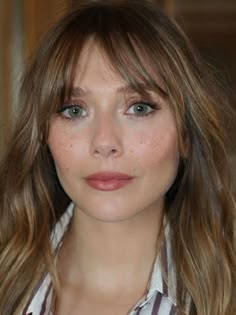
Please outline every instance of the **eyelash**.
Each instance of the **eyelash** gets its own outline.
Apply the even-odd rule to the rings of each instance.
[[[129,116],[129,115],[133,116],[137,119],[142,119],[150,115],[154,114],[155,111],[160,109],[160,107],[155,103],[144,100],[140,100],[138,101],[132,102],[132,104],[128,106],[128,109],[127,109],[125,114]],[[76,117],[67,117],[64,115],[62,114],[67,110],[69,110],[75,108],[80,108],[80,109],[85,111],[84,106],[81,105],[76,103],[72,103],[74,104],[68,104],[63,105],[60,109],[57,110],[57,114],[60,114],[63,119],[71,120],[82,119],[82,118],[87,116],[88,115]],[[148,113],[142,114],[131,114],[127,113],[134,105],[148,106],[150,110],[151,109]]]
[[[157,110],[161,108],[155,103],[143,100],[138,100],[140,101],[136,101],[131,104],[126,111],[126,116],[130,114],[127,114],[127,111],[129,111],[133,106],[138,105],[144,106],[148,106],[150,110],[148,113],[142,114],[131,114],[137,119],[141,119],[146,117],[155,113],[156,109]]]
[[[68,105],[66,104],[62,106],[62,107],[57,110],[57,114],[58,114],[64,119],[71,120],[80,119],[84,117],[85,116],[79,117],[67,117],[64,115],[62,114],[67,110],[73,109],[73,108],[77,109],[75,108],[80,108],[80,109],[85,111],[84,106],[83,106],[79,104],[75,103],[73,104],[68,104]]]

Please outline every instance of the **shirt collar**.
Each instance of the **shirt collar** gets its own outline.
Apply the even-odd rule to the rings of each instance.
[[[170,241],[169,228],[168,224],[165,224],[164,234],[160,249],[155,261],[150,279],[148,290],[146,295],[136,304],[135,308],[142,307],[149,302],[155,293],[158,292],[168,298],[172,304],[176,306],[176,274],[171,257],[171,245]]]
[[[176,305],[176,274],[171,255],[171,246],[169,232],[169,227],[170,226],[166,225],[164,233],[164,237],[162,241],[161,247],[156,259],[151,277],[150,284],[147,296],[147,298],[151,297],[155,291],[159,292],[168,298],[172,304]]]
[[[40,314],[46,315],[50,314],[50,305],[52,301],[52,289],[51,278],[48,273],[44,278],[40,284],[34,291],[33,296],[28,307],[27,308],[26,312],[23,312],[23,315],[42,315]],[[67,230],[73,214],[74,205],[71,203],[67,208],[65,212],[57,223],[51,235],[51,241],[53,250],[56,251],[58,250],[62,243],[62,239]]]

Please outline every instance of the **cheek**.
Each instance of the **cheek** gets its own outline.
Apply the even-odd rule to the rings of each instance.
[[[143,168],[147,168],[151,170],[160,166],[169,165],[173,165],[174,168],[178,166],[179,154],[177,134],[176,130],[174,128],[168,131],[168,133],[164,133],[159,130],[150,133],[142,134],[138,134],[138,140],[129,142],[134,144],[130,146],[130,151],[133,156],[133,160],[140,166],[141,164]]]
[[[57,170],[64,170],[69,171],[70,167],[73,163],[73,160],[76,159],[76,143],[75,138],[68,134],[66,130],[61,128],[51,127],[49,131],[48,144],[51,153]]]
[[[160,163],[169,162],[167,161],[176,163],[177,160],[178,162],[179,156],[178,141],[176,135],[176,133],[171,133],[163,136],[158,139],[153,141],[153,149],[151,153],[151,160],[153,164],[158,163]]]

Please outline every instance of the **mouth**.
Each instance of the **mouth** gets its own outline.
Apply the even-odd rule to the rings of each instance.
[[[111,191],[119,189],[130,183],[134,178],[134,177],[123,173],[111,172],[102,172],[98,173],[92,174],[86,177],[85,178],[85,182],[86,181],[88,185],[94,189],[102,191]]]

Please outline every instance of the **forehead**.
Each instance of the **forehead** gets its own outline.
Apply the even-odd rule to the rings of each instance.
[[[92,84],[96,82],[97,85],[105,83],[103,82],[108,82],[114,86],[119,85],[123,82],[124,85],[125,81],[121,76],[115,69],[115,68],[109,60],[105,52],[101,48],[93,39],[89,39],[84,45],[79,56],[75,71],[74,86],[81,86],[89,84]]]
[[[150,90],[152,90],[148,84],[149,83],[144,81],[140,74],[134,73],[130,70],[128,65],[122,65],[127,72],[126,81],[122,76],[117,67],[116,59],[112,62],[109,58],[107,53],[95,39],[89,38],[84,45],[80,53],[75,69],[75,73],[73,85],[73,90],[74,94],[79,94],[83,93],[83,89],[89,89],[90,85],[94,88],[99,90],[100,88],[105,86],[119,91],[120,92],[132,92],[137,89],[132,85],[132,81],[139,85],[139,92],[144,92]],[[159,90],[156,92],[161,92],[161,96],[165,96],[164,88],[161,78],[156,74],[152,73],[152,75],[155,79],[157,86]],[[150,68],[149,67],[146,61],[142,57],[144,67]]]

